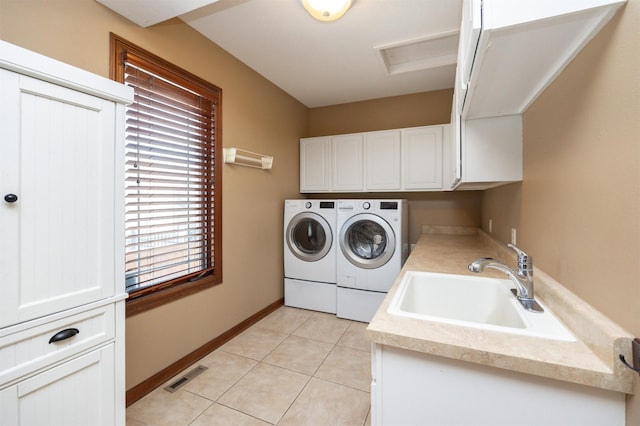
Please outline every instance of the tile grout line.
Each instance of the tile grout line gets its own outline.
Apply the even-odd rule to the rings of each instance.
[[[187,426],[192,424],[216,404],[222,407],[272,425],[279,425],[300,397],[309,386],[313,379],[339,386],[359,392],[370,393],[356,387],[322,378],[316,376],[322,366],[338,347],[361,352],[367,352],[358,341],[357,330],[352,328],[358,322],[340,318],[332,317],[347,325],[333,342],[329,342],[308,336],[294,334],[313,318],[322,319],[328,317],[325,313],[311,312],[304,320],[291,331],[285,331],[281,328],[277,328],[277,323],[273,323],[271,327],[263,325],[259,322],[254,325],[258,332],[262,330],[281,334],[285,337],[275,346],[269,350],[259,359],[254,358],[225,350],[221,347],[215,350],[255,362],[253,366],[239,377],[214,400],[187,389],[180,389],[179,392],[186,392],[195,397],[208,401],[209,405],[192,420],[188,422]],[[218,402],[229,392],[260,365],[278,368],[298,374],[306,378],[304,385],[289,404],[277,421],[274,423],[238,409]],[[283,345],[286,340],[294,336],[298,338],[325,344],[331,344],[330,348],[311,373],[304,373],[279,365],[271,364],[265,360],[279,348]],[[354,338],[345,340],[346,344],[340,344],[341,340],[350,332],[355,333]],[[370,405],[362,424],[365,426],[371,412]]]
[[[288,335],[281,342],[268,352],[259,360],[258,360],[234,353],[225,351],[221,348],[218,349],[224,352],[257,362],[256,364],[231,385],[227,390],[222,393],[214,403],[216,403],[220,405],[269,424],[276,425],[279,423],[286,414],[302,392],[307,386],[313,376],[270,364],[264,361],[267,357],[281,345],[288,338],[292,336],[294,332],[304,325],[313,315],[309,315],[302,323],[291,332],[283,332],[280,330],[274,330],[261,326],[258,323],[251,327],[276,332]],[[306,376],[307,378],[305,385],[296,396],[276,423],[272,423],[266,420],[237,409],[218,402],[223,396],[229,392],[232,388],[252,371],[256,369],[261,364],[262,364],[272,367],[279,368]]]
[[[335,347],[337,343],[344,334],[344,331],[336,341],[331,348],[324,357],[318,364],[314,371],[308,379],[304,386],[289,405],[280,418],[276,424],[276,426],[282,421],[295,403],[300,397],[304,391],[309,385],[311,381],[315,376],[320,367],[328,357]],[[308,320],[312,318],[313,314],[312,314],[298,327],[290,335],[290,336],[294,335],[295,331],[301,328]],[[320,341],[313,339],[308,339],[315,341]],[[300,336],[296,337],[304,338]],[[323,343],[327,343],[327,342],[320,342]]]
[[[298,399],[303,392],[307,387],[313,377],[313,375],[310,376],[306,374],[284,368],[288,371],[290,371],[307,376],[307,379],[305,384],[288,406],[286,410],[282,414],[278,420],[273,424],[277,426],[282,420],[286,415]],[[289,333],[287,337],[265,356],[261,362],[263,362],[267,365],[273,366],[272,365],[264,361],[267,357],[285,341],[290,337],[308,321],[312,318],[313,314],[311,314],[297,327]],[[275,366],[273,367],[283,368],[279,366]]]
[[[350,322],[341,334],[332,345],[331,349],[327,353],[317,366],[305,385],[297,395],[282,415],[276,424],[276,426],[282,421],[298,399],[309,385],[313,379],[340,386],[362,392],[364,391],[342,384],[333,382],[329,380],[317,377],[316,374],[322,365],[327,359],[336,347],[343,345],[338,345],[339,342],[349,329],[354,322],[349,320],[343,320]],[[363,421],[363,426],[365,425],[371,408],[370,407]],[[306,337],[296,336],[323,343],[329,343]],[[314,315],[312,315],[300,325],[296,330],[298,329]],[[288,336],[294,336],[295,330]],[[355,350],[357,349],[344,346],[344,347]]]
[[[305,384],[295,397],[291,402],[287,408],[280,417],[274,425],[278,425],[290,410],[291,408],[295,403],[307,387],[313,378],[313,376],[307,376],[308,378],[307,382]]]

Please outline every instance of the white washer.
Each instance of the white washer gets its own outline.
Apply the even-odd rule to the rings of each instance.
[[[337,250],[336,231],[336,200],[285,200],[284,217],[284,283],[285,305],[330,313],[336,313],[336,254]]]
[[[339,248],[337,255],[337,316],[344,318],[366,322],[370,321],[395,280],[408,256],[408,219],[407,200],[339,200],[337,215],[338,240]]]

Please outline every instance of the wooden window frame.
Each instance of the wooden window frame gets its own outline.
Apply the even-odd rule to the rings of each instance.
[[[217,93],[218,104],[216,109],[213,151],[213,227],[212,231],[213,267],[207,275],[199,277],[200,273],[187,275],[165,282],[130,292],[126,305],[126,317],[146,311],[206,289],[222,282],[222,178],[222,90],[216,86],[184,70],[110,32],[110,79],[124,83],[124,61],[126,53],[129,52],[153,65],[156,69],[166,71],[177,76],[183,86],[198,92]]]

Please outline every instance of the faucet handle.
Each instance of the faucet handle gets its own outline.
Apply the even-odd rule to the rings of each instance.
[[[533,261],[532,257],[516,246],[512,244],[507,244],[507,247],[511,248],[517,253],[518,259],[518,265],[519,269],[524,269],[531,270],[533,266]]]

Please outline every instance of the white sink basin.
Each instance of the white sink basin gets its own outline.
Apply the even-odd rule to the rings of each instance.
[[[508,279],[502,279],[412,271],[407,270],[388,309],[389,314],[425,320],[509,333],[567,341],[576,341],[575,337],[543,304],[544,313],[526,311],[512,293],[513,283]]]

